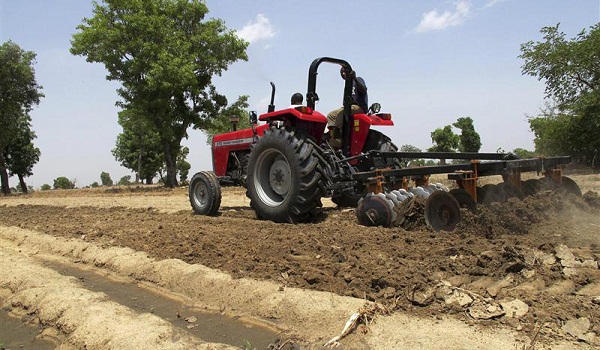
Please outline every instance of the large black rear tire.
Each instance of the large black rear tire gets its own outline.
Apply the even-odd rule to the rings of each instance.
[[[331,200],[339,207],[352,207],[356,208],[360,199],[366,195],[366,191],[364,187],[361,183],[357,183],[352,190],[348,189],[344,191],[334,191]],[[391,140],[390,138],[378,131],[374,130],[369,130],[369,133],[363,147],[363,153],[373,150],[384,152],[397,152],[398,148]],[[365,158],[360,160],[356,167],[359,172],[369,171],[376,166],[372,158]],[[387,166],[396,169],[400,169],[401,167],[400,162],[396,159],[390,159],[386,165]]]
[[[316,154],[317,150],[312,142],[307,142],[306,136],[289,130],[271,127],[252,147],[249,159],[247,179],[247,195],[259,218],[280,222],[294,223],[308,221],[313,216],[316,208],[321,206],[321,197],[324,193],[322,182],[323,176],[319,160]]]
[[[384,152],[397,152],[398,148],[391,140],[391,139],[382,133],[376,130],[369,130],[367,138],[363,147],[363,153],[373,150]],[[359,171],[368,171],[376,166],[372,158],[364,158],[359,161],[357,167]],[[387,159],[386,166],[396,169],[402,168],[399,160],[395,158]]]
[[[189,193],[189,197],[192,208],[196,214],[213,216],[217,214],[222,198],[221,188],[218,180],[216,176],[213,172],[205,171],[201,171],[193,176],[190,182]]]

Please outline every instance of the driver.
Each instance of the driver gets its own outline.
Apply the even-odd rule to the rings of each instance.
[[[368,109],[368,97],[366,84],[363,78],[357,77],[354,71],[350,71],[349,76],[352,80],[352,96],[351,115],[359,113],[365,113]],[[329,141],[330,145],[335,148],[341,148],[342,144],[341,136],[341,132],[343,121],[344,106],[341,107],[332,111],[327,115],[330,140]],[[343,66],[340,71],[342,79],[346,80],[348,76],[346,71]]]
[[[291,105],[287,108],[293,108],[297,107],[302,106],[303,100],[303,96],[301,93],[297,92],[291,96]]]

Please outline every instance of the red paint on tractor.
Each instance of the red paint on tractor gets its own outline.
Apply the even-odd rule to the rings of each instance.
[[[252,128],[216,135],[213,138],[212,142],[213,164],[213,170],[217,176],[225,176],[230,152],[242,150],[248,150],[254,141],[254,134]],[[263,136],[264,132],[269,126],[268,123],[260,126],[255,127],[256,132],[258,137]]]

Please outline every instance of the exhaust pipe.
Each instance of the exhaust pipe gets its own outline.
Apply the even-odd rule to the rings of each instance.
[[[270,82],[272,88],[270,105],[268,107],[268,113],[270,113],[274,111],[275,109],[274,101],[275,95],[275,89],[276,91],[275,84],[272,82]]]

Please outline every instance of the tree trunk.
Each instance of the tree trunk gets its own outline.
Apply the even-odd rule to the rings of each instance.
[[[137,169],[136,178],[135,182],[136,184],[140,182],[141,178],[142,163],[142,159],[143,147],[141,147],[139,152],[138,159],[138,165]]]
[[[148,176],[147,178],[146,176],[145,182],[147,185],[151,185],[153,182],[153,178],[152,176]]]
[[[10,195],[10,193],[9,180],[3,152],[2,153],[3,148],[1,146],[0,149],[0,183],[2,192],[6,195]]]
[[[28,192],[27,186],[24,180],[24,179],[23,175],[19,174],[18,176],[21,188],[23,193],[27,194]]]
[[[175,157],[172,153],[172,149],[169,141],[163,141],[163,145],[165,161],[166,165],[166,176],[164,180],[165,187],[173,188],[177,186],[176,175],[176,164]]]

